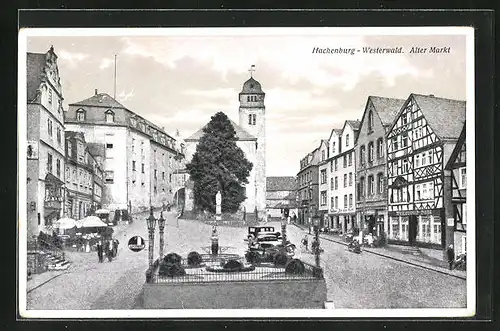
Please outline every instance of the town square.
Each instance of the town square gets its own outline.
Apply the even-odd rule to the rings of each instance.
[[[164,35],[133,34],[73,35],[66,33],[24,35],[21,60],[26,94],[20,113],[26,120],[24,152],[20,154],[25,163],[24,218],[19,220],[24,235],[21,248],[26,311],[182,309],[462,309],[468,308],[468,223],[475,222],[467,208],[467,166],[471,153],[466,148],[469,105],[466,88],[466,34],[432,35],[404,35],[324,34],[282,30],[264,33],[190,31],[181,33],[171,29]],[[410,49],[445,45],[447,51],[416,54]],[[318,52],[327,43],[350,52]],[[393,52],[369,52],[368,49],[398,49]],[[291,57],[283,61],[283,52]]]

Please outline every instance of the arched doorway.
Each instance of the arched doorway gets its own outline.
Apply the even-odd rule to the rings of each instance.
[[[172,205],[179,210],[180,209],[184,209],[185,205],[185,188],[183,187],[181,188],[179,188],[174,194],[173,198]],[[177,207],[179,206],[180,208]]]

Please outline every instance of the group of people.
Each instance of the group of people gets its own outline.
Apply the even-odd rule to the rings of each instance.
[[[104,241],[105,242],[99,241],[97,244],[97,248],[98,260],[101,264],[104,260],[105,255],[110,263],[117,255],[117,253],[119,242],[117,239],[109,239]]]

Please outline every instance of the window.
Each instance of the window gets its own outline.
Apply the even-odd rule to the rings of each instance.
[[[248,124],[251,125],[252,123],[252,114],[249,114],[248,117]]]
[[[431,183],[428,183],[428,197],[426,198],[430,199],[434,199],[434,187],[433,182],[429,182]]]
[[[141,173],[143,173],[144,175],[145,171],[145,166],[143,162],[141,165]]]
[[[383,139],[381,138],[380,137],[377,141],[377,156],[378,158],[382,158],[384,156],[383,143]]]
[[[347,187],[348,182],[347,179],[347,174],[344,174],[344,188]]]
[[[404,113],[401,118],[401,122],[403,126],[404,125],[408,123],[407,113]]]
[[[403,148],[408,146],[408,134],[409,133],[406,132],[402,133],[402,142],[401,144]]]
[[[136,171],[136,161],[132,161],[132,171]]]
[[[60,145],[61,143],[61,131],[60,127],[57,127],[57,141]]]
[[[105,176],[105,182],[108,184],[113,184],[114,182],[114,171],[106,171],[105,174],[106,178]]]
[[[51,173],[52,173],[53,168],[52,165],[52,158],[53,160],[52,154],[48,153],[47,164],[47,171]]]
[[[344,195],[344,209],[347,209],[348,203],[347,199],[347,195]]]
[[[370,109],[368,116],[368,128],[369,134],[373,129],[373,113]]]
[[[61,175],[61,162],[58,158],[56,161],[56,171],[57,177],[60,177]]]
[[[336,151],[336,143],[334,142],[332,142],[332,153],[333,155]]]
[[[326,184],[327,180],[326,171],[326,169],[322,169],[324,170],[321,170],[321,184]]]
[[[423,199],[427,199],[427,184],[425,183],[423,184],[421,184],[421,198]]]
[[[428,163],[429,165],[434,163],[433,160],[433,151],[431,150],[429,150],[428,157]]]
[[[162,180],[165,180],[165,172],[162,172]]]
[[[352,172],[350,173],[349,174],[349,185],[351,188],[353,181],[353,176]]]
[[[353,206],[353,194],[349,194],[349,208],[352,208]]]
[[[114,122],[114,115],[115,115],[113,111],[109,109],[105,112],[105,119],[107,123],[111,123]]]
[[[172,182],[172,174],[169,174],[169,182]]]
[[[459,169],[459,185],[460,189],[465,189],[466,187],[466,167],[463,167]]]
[[[155,168],[154,173],[154,179],[157,179],[157,171]]]
[[[334,202],[334,197],[331,197],[330,202],[330,209],[334,209],[334,205],[335,207]]]
[[[333,172],[334,170],[333,164],[333,160],[331,160],[330,163],[330,172]]]
[[[404,159],[403,161],[402,159],[403,174],[409,173],[409,164],[408,159]]]
[[[398,150],[399,146],[398,147],[398,142],[397,137],[393,137],[392,139],[393,151],[394,151]]]
[[[72,154],[72,145],[70,141],[67,141],[67,153],[69,158],[71,158]]]
[[[346,134],[346,140],[345,138],[346,143],[345,146],[348,147],[349,145],[349,134]]]
[[[47,122],[48,128],[48,132],[49,136],[53,137],[52,136],[53,131],[52,133],[53,124],[51,119],[48,119]]]
[[[339,170],[338,169],[338,159],[335,159],[334,161],[335,171]]]
[[[339,189],[338,188],[338,178],[336,175],[335,180],[335,190]]]
[[[85,121],[86,114],[85,110],[81,109],[78,109],[76,114],[77,118],[77,121]]]
[[[420,166],[420,154],[416,154],[418,155],[415,155],[415,168],[421,167]]]
[[[422,155],[421,164],[422,166],[426,165],[427,158],[426,157],[427,153],[425,152],[423,152]]]
[[[250,102],[251,100],[250,96],[247,96],[247,102]]]
[[[368,145],[368,162],[371,163],[373,162],[374,150],[374,146],[373,142],[370,142]]]
[[[251,125],[256,125],[256,114],[249,114],[248,117],[248,124]]]
[[[359,191],[358,194],[360,197],[364,197],[365,195],[365,179],[366,178],[362,177],[360,179]]]
[[[326,160],[325,159],[325,152],[323,149],[322,154],[322,161]]]
[[[336,196],[335,199],[335,209],[338,209],[338,196]]]
[[[348,160],[349,166],[352,166],[352,164],[353,156],[352,158],[353,152],[350,152],[348,155]]]
[[[347,166],[347,155],[344,155],[343,158],[343,167],[346,168]]]
[[[324,206],[327,204],[327,192],[325,191],[321,191],[321,205]]]
[[[383,193],[383,174],[381,173],[380,172],[377,176],[378,189],[378,193]]]
[[[48,92],[48,102],[51,103],[52,103],[52,91],[49,87]]]
[[[368,176],[368,193],[369,195],[373,195],[374,193],[374,179],[373,175],[369,175],[371,176]]]
[[[360,149],[360,164],[363,165],[364,165],[365,161],[365,147],[363,144]]]
[[[331,178],[330,181],[330,189],[333,190],[334,188],[334,178]]]

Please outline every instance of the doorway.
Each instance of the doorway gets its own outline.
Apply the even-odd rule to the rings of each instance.
[[[411,246],[412,244],[412,246],[416,244],[417,231],[418,227],[418,219],[416,215],[413,215],[409,216],[409,222],[408,239]]]

